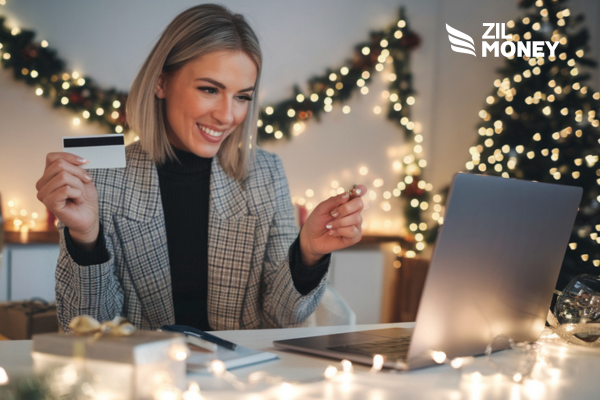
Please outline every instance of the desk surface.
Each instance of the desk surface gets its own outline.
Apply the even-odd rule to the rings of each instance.
[[[331,380],[322,379],[324,370],[330,364],[340,367],[339,361],[274,349],[272,340],[389,327],[409,327],[413,324],[397,323],[391,324],[243,331],[227,331],[215,332],[218,336],[254,349],[275,352],[280,356],[279,360],[232,371],[240,379],[246,379],[252,372],[264,371],[273,376],[301,383],[290,387],[264,385],[241,393],[222,380],[201,374],[190,374],[189,379],[199,382],[205,400],[218,399],[264,400],[273,399],[338,399],[349,400],[424,399],[465,400],[486,399],[519,400],[598,399],[600,390],[597,374],[600,369],[600,349],[588,349],[552,344],[543,344],[544,360],[537,363],[532,376],[537,379],[527,379],[521,384],[517,384],[498,374],[491,374],[490,362],[483,357],[479,357],[461,372],[445,365],[402,373],[385,371],[375,374],[370,373],[368,367],[355,364],[355,373],[350,376],[339,375]],[[0,341],[0,364],[10,376],[30,371],[32,364],[30,355],[31,341]],[[491,359],[502,366],[510,352],[500,352],[493,355]],[[480,371],[484,374],[482,378],[473,380],[473,371]]]

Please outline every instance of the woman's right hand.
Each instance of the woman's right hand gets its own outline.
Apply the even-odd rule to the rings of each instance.
[[[97,191],[91,177],[80,166],[89,162],[71,153],[59,152],[47,154],[44,175],[36,182],[37,197],[69,230],[70,235],[77,247],[88,250],[93,249],[96,245],[99,232],[99,219]]]

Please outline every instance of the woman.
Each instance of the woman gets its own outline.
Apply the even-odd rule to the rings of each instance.
[[[59,319],[65,330],[73,316],[88,314],[103,322],[121,314],[141,329],[155,329],[165,324],[185,324],[208,330],[284,327],[302,323],[314,310],[323,294],[330,253],[360,241],[363,186],[320,203],[313,211],[298,236],[283,167],[278,157],[255,147],[258,107],[255,97],[259,87],[262,58],[257,38],[243,18],[218,5],[200,5],[184,11],[168,26],[146,60],[132,86],[127,105],[128,123],[141,139],[126,148],[127,168],[119,169],[89,170],[90,176],[81,167],[87,161],[68,153],[48,153],[44,174],[37,184],[38,198],[60,219],[61,249],[56,274],[56,297]]]

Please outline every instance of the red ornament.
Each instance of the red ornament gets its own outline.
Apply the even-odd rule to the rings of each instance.
[[[24,61],[29,61],[33,59],[37,56],[37,52],[36,48],[32,45],[27,45],[21,52],[23,60]]]
[[[410,198],[420,197],[424,194],[424,190],[418,187],[418,179],[414,179],[412,183],[406,187],[405,191],[404,189],[404,194]]]
[[[80,93],[74,92],[76,93],[72,93],[69,95],[69,99],[70,103],[74,104],[78,104],[82,102],[83,101],[83,97]]]

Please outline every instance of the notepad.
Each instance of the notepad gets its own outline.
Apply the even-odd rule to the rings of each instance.
[[[268,352],[254,350],[243,346],[238,345],[236,350],[230,350],[223,347],[219,346],[216,352],[211,352],[191,351],[187,361],[187,369],[190,371],[203,372],[207,372],[211,362],[214,360],[219,360],[223,362],[228,370],[247,366],[277,359],[279,358],[276,354]]]

